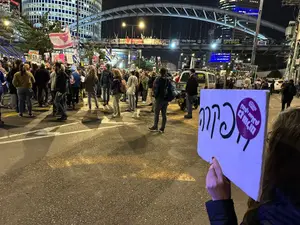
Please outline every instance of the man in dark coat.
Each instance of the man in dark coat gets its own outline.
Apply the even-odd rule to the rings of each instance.
[[[186,101],[188,112],[188,114],[183,118],[188,119],[192,119],[193,102],[197,96],[198,92],[198,78],[196,74],[195,73],[195,69],[191,69],[190,71],[191,73],[189,78],[187,82],[186,89]]]
[[[44,64],[41,64],[40,69],[37,70],[35,75],[37,90],[37,95],[39,106],[41,107],[46,104],[47,104],[48,100],[48,85],[50,78],[50,74],[48,70],[46,69]],[[45,97],[45,98],[42,97],[46,96]]]
[[[291,80],[287,83],[283,84],[282,93],[282,111],[286,110],[285,109],[285,108],[289,108],[293,99],[297,92],[295,85],[293,80]]]

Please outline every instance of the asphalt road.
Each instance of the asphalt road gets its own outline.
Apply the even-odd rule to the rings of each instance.
[[[49,116],[47,110],[36,112],[36,119],[24,118],[18,118],[14,113],[4,112],[5,127],[0,129],[0,225],[37,225],[59,224],[63,225],[100,224],[136,225],[145,224],[149,225],[170,224],[204,225],[209,224],[205,208],[205,202],[210,199],[205,188],[205,178],[208,167],[207,163],[201,160],[197,154],[197,111],[193,120],[183,121],[183,114],[177,105],[171,105],[168,114],[168,122],[166,133],[162,135],[148,132],[147,128],[152,124],[153,116],[147,107],[141,107],[141,118],[133,119],[129,113],[123,113],[121,119],[111,119],[110,114],[102,110],[88,114],[86,106],[77,111],[70,113],[69,120],[65,123],[59,123]],[[233,187],[233,197],[239,219],[241,219],[246,210],[247,196],[237,188]],[[280,99],[278,95],[271,97],[270,106],[270,122],[280,110]],[[297,98],[293,103],[300,106],[300,102]]]

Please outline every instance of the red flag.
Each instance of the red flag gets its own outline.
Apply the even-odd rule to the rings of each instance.
[[[53,33],[49,34],[50,39],[52,44],[53,44],[54,49],[64,49],[68,48],[73,47],[73,43],[70,32],[69,28],[67,27],[65,32],[63,33]]]

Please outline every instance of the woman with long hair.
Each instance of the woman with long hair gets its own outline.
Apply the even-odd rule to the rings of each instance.
[[[9,87],[9,92],[11,96],[11,100],[10,105],[13,109],[15,109],[17,113],[19,113],[18,100],[17,90],[15,86],[13,84],[13,79],[15,75],[19,70],[20,66],[22,62],[21,60],[17,60],[15,61],[14,61],[12,69],[10,71],[7,76],[7,80]]]
[[[259,203],[251,199],[248,202],[249,209],[244,217],[243,225],[269,224],[272,225],[296,225],[300,224],[300,170],[299,166],[300,158],[300,108],[292,108],[280,114],[274,124],[272,130],[268,143],[266,154],[262,186],[262,194]],[[216,159],[214,158],[206,179],[206,184],[208,191],[213,200],[206,203],[208,213],[211,224],[224,224],[237,225],[237,220],[231,195],[230,183],[223,175],[221,167]]]
[[[126,91],[128,97],[129,103],[129,109],[126,111],[133,112],[133,117],[135,117],[137,115],[136,110],[136,95],[138,83],[138,79],[135,75],[135,72],[133,71],[130,76],[127,83],[127,88],[128,86],[127,93]]]
[[[121,91],[122,79],[122,75],[120,71],[121,70],[115,69],[112,70],[114,76],[112,86],[113,104],[113,109],[114,113],[113,116],[114,118],[122,116],[121,115],[120,111],[120,107],[119,105],[122,92]]]
[[[29,72],[26,68],[24,64],[20,64],[20,67],[19,72],[17,72],[14,76],[13,80],[13,84],[17,89],[19,109],[19,116],[22,117],[25,109],[25,102],[27,103],[27,107],[29,116],[31,117],[33,116],[32,111],[32,104],[31,99],[33,95],[33,92],[32,87],[34,82],[35,84],[35,79],[31,72]]]
[[[98,79],[97,72],[95,66],[91,65],[88,68],[87,74],[85,80],[85,89],[88,95],[88,102],[89,108],[91,111],[92,105],[92,101],[91,99],[93,98],[95,102],[97,110],[99,107],[97,96],[97,84],[99,80]]]

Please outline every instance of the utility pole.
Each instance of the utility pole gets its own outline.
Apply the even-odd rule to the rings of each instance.
[[[251,65],[254,66],[255,64],[256,55],[257,47],[258,37],[260,30],[261,21],[263,8],[264,0],[260,0],[259,11],[256,27],[256,32],[254,38],[252,53],[251,61]]]
[[[77,49],[79,57],[79,62],[80,60],[80,41],[79,26],[79,0],[77,0],[77,4],[76,2],[77,6],[77,43],[78,41]]]

